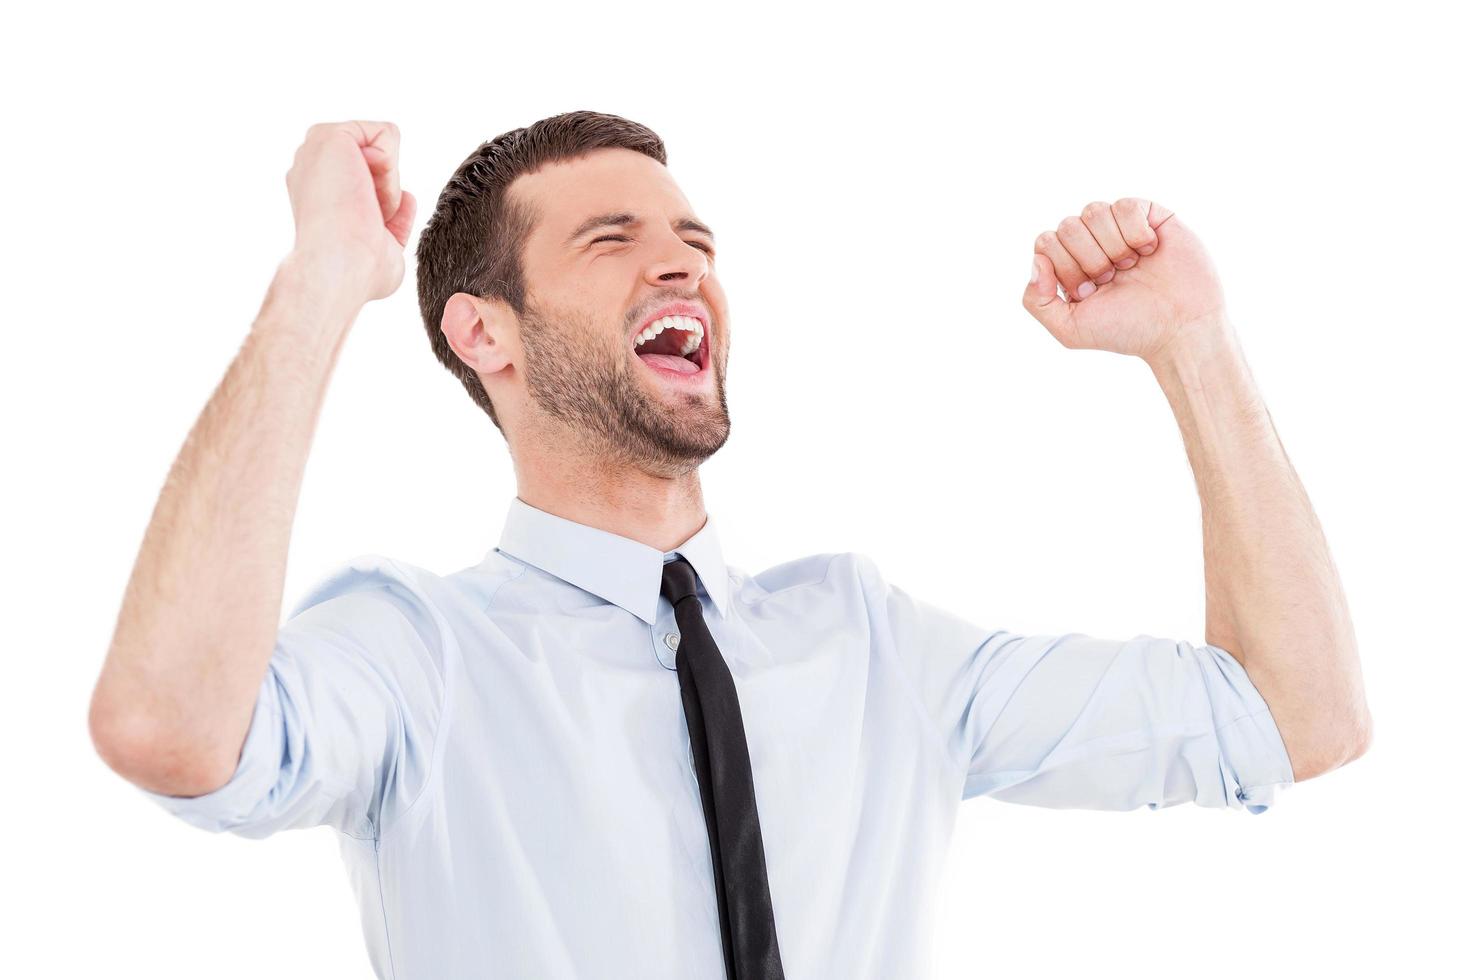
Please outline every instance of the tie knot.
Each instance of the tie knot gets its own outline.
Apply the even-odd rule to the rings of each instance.
[[[674,606],[683,599],[697,595],[695,571],[683,556],[677,555],[675,559],[664,564],[662,575],[661,594]]]

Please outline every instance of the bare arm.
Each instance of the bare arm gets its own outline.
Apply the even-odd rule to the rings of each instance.
[[[1143,198],[1122,198],[1111,204],[1092,202],[1035,240],[1034,275],[1022,298],[1025,308],[1066,347],[1104,350],[1142,358],[1152,369],[1178,420],[1202,501],[1207,592],[1207,642],[1235,656],[1264,698],[1284,741],[1296,782],[1329,771],[1364,754],[1371,739],[1371,723],[1348,607],[1323,534],[1256,389],[1227,314],[1224,290],[1203,243],[1170,208]]]
[[[291,256],[280,265],[251,332],[181,449],[159,498],[129,582],[110,649],[93,696],[89,722],[98,751],[112,768],[148,789],[173,795],[199,795],[228,779],[243,742],[279,621],[290,533],[311,440],[336,355],[335,335],[344,337],[358,310]]]
[[[291,528],[313,433],[339,349],[364,302],[393,293],[403,275],[402,255],[415,200],[397,187],[397,129],[386,123],[349,122],[312,126],[287,177],[298,231],[294,250],[281,262],[249,334],[176,458],[154,511],[125,593],[114,636],[91,700],[88,723],[95,748],[110,767],[143,788],[172,795],[199,795],[221,786],[235,770],[278,629]]]
[[[1178,420],[1202,503],[1207,597],[1207,641],[1238,656],[1273,713],[1290,756],[1296,782],[1323,773],[1361,756],[1370,742],[1371,725],[1349,608],[1323,533],[1306,492],[1289,461],[1228,321],[1218,317],[1205,320],[1149,362]]]

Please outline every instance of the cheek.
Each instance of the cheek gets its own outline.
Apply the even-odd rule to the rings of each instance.
[[[615,288],[612,283],[601,283],[590,276],[582,278],[567,292],[561,296],[556,306],[568,328],[579,333],[604,334],[609,330],[611,324],[623,324],[627,322],[629,295],[628,289]]]
[[[708,292],[708,301],[717,322],[717,340],[721,346],[725,346],[729,338],[730,324],[730,319],[724,295],[718,291]]]
[[[642,280],[637,269],[632,263],[616,270],[612,263],[597,263],[579,280],[572,300],[586,316],[598,318],[606,322],[612,318],[619,318],[620,323],[630,311],[640,293]]]

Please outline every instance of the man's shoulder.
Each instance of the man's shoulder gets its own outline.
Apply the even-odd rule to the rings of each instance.
[[[751,575],[734,568],[733,573],[748,602],[795,588],[824,585],[862,587],[870,576],[876,573],[873,560],[863,552],[822,552],[788,560]]]
[[[364,553],[342,562],[320,576],[302,593],[288,615],[290,621],[343,617],[359,620],[395,608],[413,618],[435,617],[456,606],[467,604],[482,608],[500,586],[518,575],[523,567],[494,552],[479,563],[444,574],[403,559],[376,553]]]

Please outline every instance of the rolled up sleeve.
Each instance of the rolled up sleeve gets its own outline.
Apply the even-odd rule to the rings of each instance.
[[[880,629],[943,741],[945,750],[962,772],[962,799],[986,796],[1002,801],[1055,808],[1130,810],[1143,805],[1153,809],[1184,803],[1262,813],[1275,802],[1277,792],[1293,784],[1291,763],[1271,711],[1239,662],[1222,648],[1141,634],[1122,641],[1076,633],[1036,636],[983,628],[885,581],[866,557]]]
[[[1128,810],[1144,805],[1152,809],[1186,802],[1260,813],[1273,803],[1276,790],[1293,782],[1288,758],[1270,711],[1239,663],[1221,648],[1141,635],[1120,642],[1081,635],[1023,636],[999,630],[975,651],[977,684],[961,721],[963,742],[970,752],[962,798],[987,795],[1002,801],[1050,807]]]
[[[229,781],[210,793],[189,798],[138,790],[183,821],[205,830],[261,839],[281,830],[329,825],[350,836],[370,839],[417,799],[430,778],[454,639],[426,589],[425,573],[378,556],[366,556],[341,567],[314,587],[279,629],[235,771]]]

